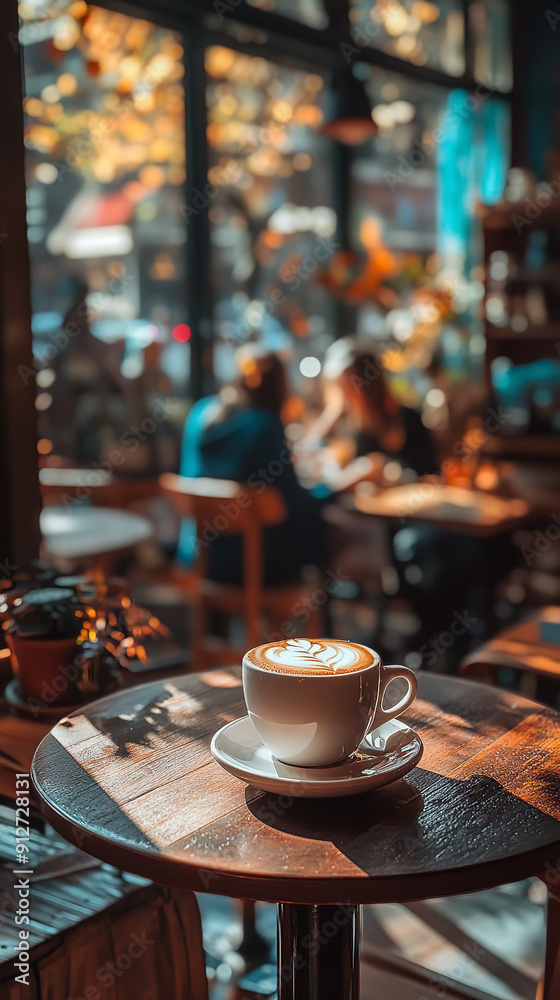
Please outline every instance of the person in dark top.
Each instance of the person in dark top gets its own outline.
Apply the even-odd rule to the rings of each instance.
[[[206,477],[232,480],[247,484],[248,492],[262,493],[267,485],[276,487],[284,498],[288,515],[284,523],[264,529],[265,585],[278,585],[295,582],[306,564],[321,565],[325,560],[323,529],[318,501],[298,482],[280,415],[287,398],[287,382],[283,362],[277,354],[265,351],[257,345],[248,345],[239,351],[236,358],[240,376],[236,384],[225,387],[219,395],[202,399],[193,405],[185,425],[181,452],[180,473],[189,477]],[[209,543],[209,577],[219,582],[239,585],[242,581],[242,542],[240,536],[226,534]],[[194,560],[196,544],[196,529],[193,520],[185,519],[182,525],[177,555],[180,561],[190,565]]]
[[[335,342],[327,352],[323,370],[326,404],[323,412],[306,436],[303,444],[305,448],[327,437],[337,423],[344,418],[354,441],[356,458],[337,473],[329,473],[328,485],[335,491],[352,489],[360,480],[381,480],[386,461],[399,462],[406,480],[438,473],[438,465],[430,435],[416,410],[402,406],[391,392],[378,358],[369,345],[361,345],[356,338],[344,338]]]
[[[356,456],[380,453],[401,465],[403,469],[410,469],[418,476],[436,473],[438,467],[430,435],[417,411],[401,405],[390,391],[377,357],[369,349],[356,347],[347,354],[346,363],[340,372],[338,382],[344,396],[349,414],[356,431]]]

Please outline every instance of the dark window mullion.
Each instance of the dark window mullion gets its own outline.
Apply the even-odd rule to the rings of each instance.
[[[350,0],[324,0],[324,6],[329,18],[329,25],[330,31],[341,38],[349,34],[349,20]]]
[[[190,323],[192,331],[191,348],[191,395],[194,400],[212,390],[211,366],[209,360],[212,350],[213,338],[210,239],[208,212],[208,204],[201,208],[196,206],[204,203],[204,194],[208,179],[208,150],[206,136],[207,118],[204,56],[205,58],[205,33],[191,24],[183,26],[186,71],[185,80],[186,118],[185,124],[186,146],[186,163],[187,285]]]
[[[465,62],[465,75],[470,78],[474,79],[475,57],[475,36],[473,31],[469,14],[469,9],[471,5],[471,0],[463,0],[464,24],[464,40]]]

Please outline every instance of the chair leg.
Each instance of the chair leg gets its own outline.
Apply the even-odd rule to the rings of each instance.
[[[557,1000],[560,995],[560,900],[548,893],[546,959],[544,979],[541,985],[541,991],[539,995],[539,1000]]]
[[[256,922],[255,901],[249,900],[241,900],[242,915],[243,937],[238,949],[239,953],[245,961],[247,969],[252,969],[268,960],[270,952],[270,946],[257,929]]]

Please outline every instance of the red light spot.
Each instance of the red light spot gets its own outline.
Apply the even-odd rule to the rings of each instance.
[[[172,331],[172,335],[175,340],[179,342],[187,342],[191,337],[191,328],[186,324],[179,324],[174,327]]]

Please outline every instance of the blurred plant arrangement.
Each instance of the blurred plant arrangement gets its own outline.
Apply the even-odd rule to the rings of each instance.
[[[19,604],[11,610],[11,616],[8,620],[7,629],[8,634],[17,634],[20,638],[33,639],[77,639],[81,626],[76,618],[73,602],[74,594],[72,590],[54,587],[30,590],[22,597]]]
[[[159,642],[170,638],[169,630],[149,610],[133,604],[127,595],[112,597],[108,595],[106,585],[100,584],[88,593],[82,589],[81,596],[82,605],[76,613],[81,625],[77,641],[78,645],[87,647],[87,643],[102,642],[110,656],[115,657],[121,667],[128,668],[133,661],[145,662],[154,648]]]
[[[12,657],[12,668],[22,698],[36,705],[47,707],[77,704],[109,692],[124,684],[124,670],[135,662],[144,663],[162,640],[169,639],[169,632],[151,612],[133,604],[127,594],[112,592],[104,580],[76,578],[75,587],[52,586],[21,591],[16,585],[18,596],[9,601],[10,587],[3,592],[0,616],[6,641]],[[32,589],[33,582],[31,578],[27,583]]]
[[[107,693],[122,685],[124,679],[123,670],[129,667],[134,661],[145,662],[153,649],[163,639],[169,639],[169,632],[161,622],[147,610],[133,604],[127,595],[109,595],[107,584],[98,583],[92,587],[88,584],[78,587],[81,606],[74,612],[81,628],[77,638],[78,651],[75,661],[80,671],[77,685],[85,699],[95,697],[102,693]]]

